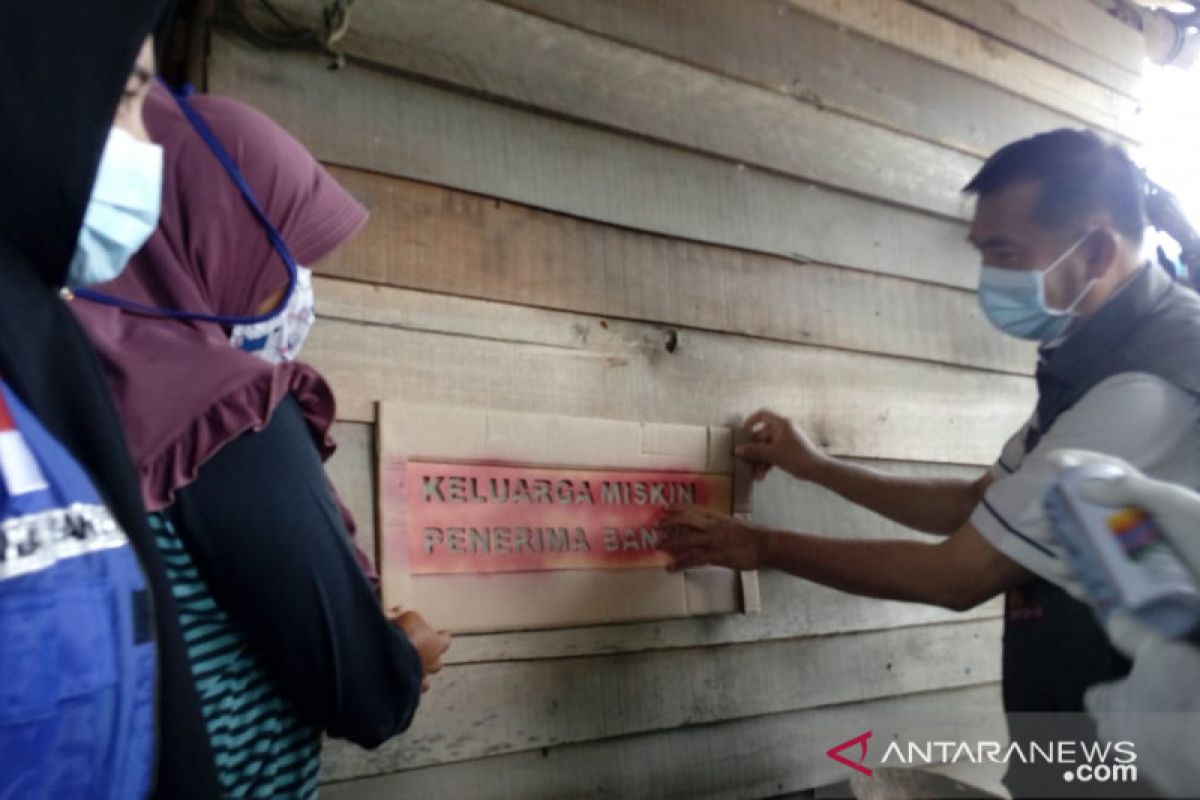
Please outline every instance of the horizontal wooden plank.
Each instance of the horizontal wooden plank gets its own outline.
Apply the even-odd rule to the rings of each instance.
[[[769,570],[759,575],[763,609],[761,614],[714,617],[706,620],[684,619],[542,631],[457,636],[446,663],[472,663],[634,652],[821,635],[962,620],[996,618],[1002,609],[999,598],[961,615],[930,606],[870,599],[845,594]],[[795,481],[780,473],[773,473],[754,490],[754,514],[760,522],[781,528],[840,537],[929,539],[858,507],[813,484]],[[334,474],[335,482],[348,498],[366,497],[374,491],[374,483],[367,483],[374,461],[367,424],[339,423],[340,430],[353,429],[357,434],[342,441],[339,450],[341,474]],[[976,479],[981,468],[952,465],[884,463],[882,469],[903,475]],[[338,478],[353,475],[353,484]],[[361,504],[369,510],[370,499]]]
[[[413,770],[378,777],[323,785],[321,793],[326,800],[391,800],[400,796],[436,800],[533,800],[537,798],[643,798],[691,800],[778,796],[844,780],[848,771],[824,755],[830,746],[873,726],[876,742],[885,742],[893,735],[920,736],[939,741],[981,740],[1007,741],[1007,729],[1000,711],[999,689],[994,683],[980,686],[875,700],[600,741],[542,749]],[[995,791],[1000,770],[982,765],[954,776],[975,786]],[[330,750],[327,760],[339,757]]]
[[[1045,130],[1079,124],[1076,120],[953,69],[880,42],[789,6],[784,0],[655,0],[500,0],[504,3],[601,35],[887,127],[984,158],[1008,142]]]
[[[1141,97],[1140,67],[1137,73],[1129,71],[1110,60],[1061,35],[1022,13],[1012,0],[909,0],[917,5],[963,24],[1112,89],[1136,101]],[[1047,5],[1043,0],[1036,5]],[[1097,10],[1089,2],[1088,7]]]
[[[794,6],[882,41],[951,67],[1063,112],[1082,121],[1138,140],[1137,120],[1138,103],[1108,88],[930,12],[898,0],[787,0]]]
[[[572,743],[926,691],[992,683],[1000,677],[1000,621],[986,620],[839,636],[589,658],[447,666],[437,677],[435,687],[425,696],[411,730],[373,751],[332,743],[325,750],[324,776],[331,781]]]
[[[1030,375],[1036,357],[1033,345],[1001,334],[984,320],[974,292],[818,264],[800,264],[784,258],[637,232],[421,183],[345,168],[332,168],[334,176],[372,211],[372,221],[364,232],[317,269],[327,275],[457,295],[942,362]],[[336,287],[346,298],[331,301],[348,309],[372,302],[364,290]],[[974,263],[963,263],[963,273],[976,272]],[[420,315],[420,308],[404,312]]]
[[[970,288],[977,257],[965,241],[966,229],[961,223],[817,186],[779,174],[465,95],[353,64],[333,73],[320,56],[263,52],[217,32],[213,37],[208,88],[246,100],[282,123],[324,161],[438,184],[612,224],[684,238]]]
[[[955,217],[965,215],[958,191],[980,167],[979,159],[701,69],[486,0],[395,0],[356,7],[348,33],[338,44],[339,49],[364,61],[469,89],[510,102],[585,121],[892,202]],[[280,11],[296,14],[320,11],[324,0],[276,0]]]
[[[482,574],[415,575],[405,580],[386,567],[381,590],[384,605],[416,608],[432,625],[457,637],[496,631],[531,631],[657,620],[741,614],[743,581],[737,572],[713,567],[670,573],[665,568],[552,570]],[[748,572],[745,578],[755,590],[758,577]]]
[[[724,615],[703,619],[671,620],[530,632],[463,635],[455,637],[445,663],[461,664],[641,652],[787,639],[800,635],[832,635],[923,626],[964,619],[977,620],[998,619],[1003,609],[1002,599],[996,599],[961,614],[929,606],[871,599],[846,594],[775,571],[758,573],[763,612],[756,615]]]
[[[691,425],[724,425],[765,405],[800,420],[836,455],[972,464],[992,464],[1003,442],[1025,422],[1036,391],[1031,378],[725,335],[368,286],[364,290],[386,299],[351,311],[358,320],[371,308],[396,314],[388,324],[348,322],[329,312],[329,292],[317,287],[318,313],[327,313],[306,344],[305,356],[321,369],[337,391],[339,420],[372,421],[375,401],[390,399]],[[405,309],[422,309],[408,318]]]
[[[1092,0],[1055,0],[1051,3],[1044,0],[1007,0],[1016,10],[1058,34],[1131,72],[1140,74],[1143,68],[1145,53],[1144,39],[1141,33],[1111,16]]]

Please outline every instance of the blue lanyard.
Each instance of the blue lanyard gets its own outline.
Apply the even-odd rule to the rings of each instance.
[[[146,315],[211,322],[227,326],[252,324],[273,318],[287,305],[296,287],[298,267],[285,242],[262,208],[252,190],[231,158],[209,126],[187,99],[194,90],[190,85],[177,92],[163,81],[186,117],[237,187],[246,203],[264,229],[272,245],[286,266],[288,273],[288,285],[278,305],[268,312],[250,316],[235,316],[201,313],[154,307],[87,289],[73,290],[75,296],[97,303],[113,306]]]

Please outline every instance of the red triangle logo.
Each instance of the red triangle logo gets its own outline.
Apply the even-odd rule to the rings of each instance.
[[[867,742],[873,736],[873,731],[867,731],[829,749],[826,754],[830,758],[869,777],[873,775],[873,771],[869,768],[862,765],[867,755]],[[852,748],[857,745],[861,748],[857,762],[851,761],[841,754],[845,750]]]
[[[6,400],[2,392],[0,392],[0,431],[15,430],[15,424],[8,408]]]

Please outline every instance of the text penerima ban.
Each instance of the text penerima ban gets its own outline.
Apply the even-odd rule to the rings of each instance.
[[[459,555],[497,555],[501,554],[589,552],[650,551],[657,549],[659,538],[658,530],[651,528],[619,528],[607,527],[594,532],[592,537],[585,528],[549,527],[430,527],[423,528],[423,550],[426,556],[441,552]]]

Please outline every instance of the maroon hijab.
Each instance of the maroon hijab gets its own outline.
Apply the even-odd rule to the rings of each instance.
[[[329,431],[334,415],[334,397],[317,371],[304,364],[273,365],[234,348],[220,324],[146,316],[77,298],[71,305],[97,349],[135,461],[146,506],[151,511],[170,505],[175,491],[195,478],[198,468],[226,444],[247,431],[262,430],[282,398],[290,391],[299,399],[323,458],[333,452]],[[144,116],[150,137],[164,147],[164,187],[161,222],[156,232],[117,280],[96,288],[103,293],[154,306],[220,315],[250,315],[271,295],[287,286],[287,270],[232,181],[164,88],[156,85],[146,101]],[[234,100],[196,95],[191,101],[230,154],[300,265],[312,264],[352,236],[367,220],[367,211],[339,186],[300,144],[266,116]]]

